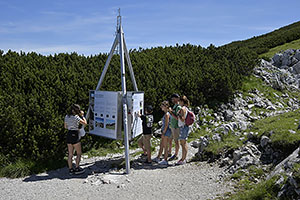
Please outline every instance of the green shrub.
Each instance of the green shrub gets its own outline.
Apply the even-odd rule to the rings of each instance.
[[[66,111],[73,102],[81,105],[84,111],[88,109],[88,91],[95,88],[107,57],[106,53],[95,56],[86,57],[75,54],[59,54],[44,56],[33,53],[18,53],[10,51],[6,53],[0,50],[0,107],[1,111],[0,132],[0,152],[12,161],[16,158],[44,161],[55,158],[61,159],[65,157],[66,150],[65,137],[66,131],[63,127],[63,122]],[[155,120],[159,120],[162,114],[159,107],[161,101],[165,100],[174,92],[187,95],[194,105],[216,101],[227,101],[242,82],[242,77],[249,74],[257,62],[257,55],[245,48],[231,49],[226,47],[218,48],[211,46],[206,49],[201,47],[187,44],[182,46],[134,50],[130,52],[131,59],[139,89],[145,92],[145,102],[153,105],[155,109]],[[120,90],[119,70],[119,57],[114,54],[101,90]],[[105,148],[105,144],[111,142],[102,138],[90,136],[86,136],[82,142],[85,150],[101,147]],[[128,90],[133,89],[128,72],[127,82]]]

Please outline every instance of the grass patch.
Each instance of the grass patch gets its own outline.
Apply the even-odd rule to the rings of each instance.
[[[47,171],[56,169],[61,167],[66,166],[67,162],[65,159],[56,160],[40,161],[35,161],[19,158],[13,161],[9,161],[4,155],[0,155],[1,166],[0,171],[0,177],[15,178],[23,177],[28,176],[32,174],[35,174]]]
[[[276,116],[269,117],[255,122],[252,129],[254,129],[257,133],[258,131],[258,136],[261,137],[262,135],[266,135],[271,137],[272,142],[294,143],[300,141],[300,130],[297,130],[298,124],[298,122],[300,118],[300,110],[295,110],[297,111],[293,111],[289,112]],[[292,133],[288,130],[292,130],[296,133]],[[272,132],[271,136],[267,134],[271,133]]]
[[[224,152],[237,149],[238,148],[243,145],[243,141],[240,140],[239,137],[238,137],[232,133],[228,133],[227,135],[223,135],[222,140],[221,142],[215,141],[211,142],[206,149],[206,151],[211,153],[214,155],[218,155]]]
[[[267,52],[263,54],[260,55],[261,58],[265,57],[270,58],[271,58],[277,53],[281,51],[284,51],[288,49],[300,49],[300,39],[296,40],[295,40],[289,43],[286,43],[282,45],[272,48]]]
[[[281,96],[283,93],[280,91],[274,89],[264,83],[263,80],[252,75],[248,77],[245,77],[241,90],[241,91],[243,94],[243,96],[251,96],[252,98],[251,94],[248,93],[253,90],[256,89],[262,93],[264,97],[270,100],[273,104],[277,102],[278,101],[278,97],[277,99],[276,95]]]
[[[277,198],[277,194],[280,189],[280,187],[279,187],[275,184],[278,178],[277,177],[273,177],[272,179],[265,181],[263,181],[257,184],[252,183],[252,182],[247,179],[240,182],[240,186],[238,192],[237,192],[229,197],[228,197],[224,199],[233,200],[276,200]]]
[[[189,134],[187,141],[190,142],[195,141],[195,140],[200,138],[202,136],[211,135],[211,133],[207,131],[206,132],[206,127],[209,127],[205,125],[204,125],[200,127],[202,128],[201,129],[197,129]]]

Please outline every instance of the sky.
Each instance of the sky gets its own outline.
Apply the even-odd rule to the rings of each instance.
[[[279,0],[193,0],[187,1],[177,0],[71,0],[0,0],[0,50],[7,52],[8,50],[28,52],[34,52],[44,55],[76,52],[80,55],[86,56],[109,52],[111,48],[115,35],[119,7],[121,9],[122,25],[124,31],[126,44],[128,49],[150,48],[160,46],[172,46],[186,44],[200,45],[205,48],[211,44],[218,46],[223,45],[233,41],[242,40],[261,35],[295,22],[300,21],[300,0],[294,0],[285,1]]]

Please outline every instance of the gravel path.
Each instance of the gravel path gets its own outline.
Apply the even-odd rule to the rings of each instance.
[[[6,200],[13,199],[44,199],[103,199],[107,200],[130,199],[141,199],[145,200],[164,199],[201,199],[199,200],[212,199],[231,190],[231,186],[227,183],[223,181],[225,175],[222,169],[216,166],[205,163],[197,162],[191,162],[181,166],[175,166],[175,162],[170,162],[168,167],[160,166],[156,164],[149,165],[143,164],[142,158],[132,158],[131,172],[128,176],[123,174],[124,170],[115,168],[123,161],[123,155],[113,155],[105,157],[96,157],[82,160],[82,167],[86,169],[85,174],[69,176],[67,168],[64,168],[40,174],[18,179],[14,179],[0,178],[0,199]],[[196,150],[189,146],[190,151],[188,156],[189,160],[194,154]]]

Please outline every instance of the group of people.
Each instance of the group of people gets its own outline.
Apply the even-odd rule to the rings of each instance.
[[[178,165],[182,165],[186,163],[186,158],[188,150],[188,146],[186,141],[188,137],[190,128],[185,122],[188,113],[189,101],[186,96],[179,96],[178,94],[174,94],[171,96],[171,100],[174,105],[171,109],[169,101],[163,101],[161,104],[161,109],[164,113],[162,120],[161,137],[160,148],[157,157],[151,160],[151,147],[152,125],[153,119],[152,110],[152,106],[147,106],[145,110],[145,115],[140,115],[143,122],[143,134],[138,142],[140,148],[142,148],[144,152],[143,155],[147,157],[145,164],[151,164],[152,162],[156,162],[162,165],[168,165],[168,161],[177,160],[180,147],[182,147],[182,156],[176,164]],[[175,141],[175,151],[172,156],[172,142]],[[163,158],[161,161],[161,157],[164,152]]]
[[[186,163],[186,158],[188,150],[188,146],[186,141],[189,134],[189,126],[185,122],[188,113],[189,101],[186,96],[180,96],[177,94],[173,94],[170,99],[174,105],[172,109],[168,101],[163,101],[160,106],[164,114],[162,121],[162,127],[161,131],[162,133],[160,147],[157,157],[151,160],[151,147],[152,127],[154,120],[152,113],[154,109],[150,106],[145,107],[145,115],[139,114],[137,115],[142,119],[143,133],[138,142],[139,145],[144,151],[143,155],[147,157],[145,164],[146,163],[156,162],[162,165],[168,165],[168,161],[177,160],[179,151],[181,144],[182,150],[182,158],[175,164],[181,165]],[[77,104],[73,104],[70,108],[64,120],[64,127],[68,130],[66,138],[66,141],[68,149],[68,160],[69,174],[80,174],[84,173],[84,169],[79,166],[82,154],[79,131],[81,127],[87,125],[87,121],[84,117],[84,113]],[[75,168],[73,168],[72,158],[73,160],[74,149],[77,155],[76,160]],[[175,141],[175,151],[174,155],[171,154],[172,150],[172,141]],[[162,153],[164,153],[163,159],[161,160]]]

